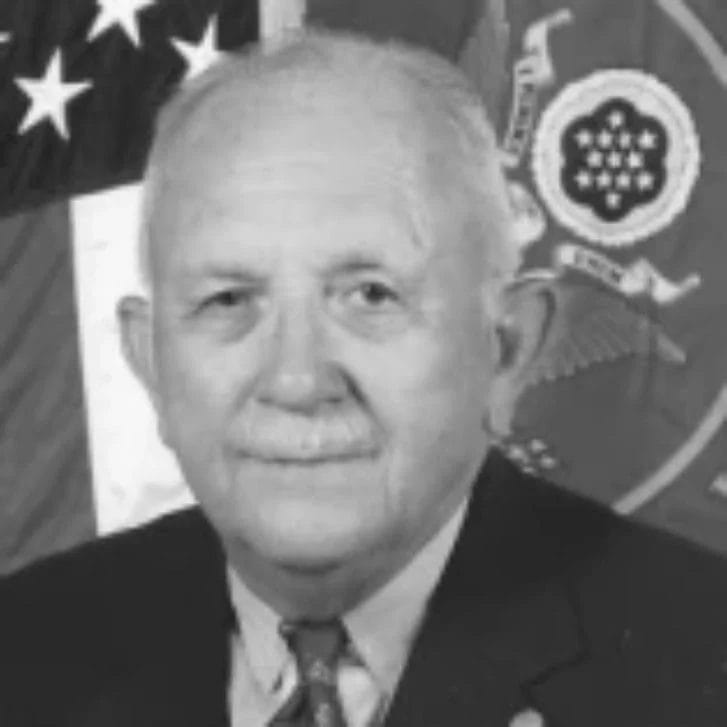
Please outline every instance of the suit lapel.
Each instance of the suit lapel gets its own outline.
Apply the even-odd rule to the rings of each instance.
[[[531,705],[529,685],[565,667],[576,663],[586,655],[580,638],[577,611],[569,596],[564,575],[564,554],[558,546],[558,541],[538,507],[529,482],[496,455],[490,457],[477,482],[465,522],[442,579],[431,600],[425,619],[386,722],[387,727],[398,727],[455,724],[499,727],[508,724],[517,712]]]
[[[224,727],[228,725],[227,694],[230,667],[229,648],[231,631],[235,627],[234,614],[228,596],[224,557],[218,539],[200,513],[196,510],[181,514],[187,521],[162,543],[161,568],[155,571],[163,576],[148,585],[149,615],[143,622],[135,621],[136,638],[126,658],[131,664],[87,710],[72,722],[79,727],[190,727]]]
[[[228,723],[226,700],[225,680],[213,675],[220,669],[220,663],[200,662],[209,666],[209,670],[200,670],[196,680],[188,669],[181,669],[171,659],[163,663],[151,664],[116,682],[111,690],[101,695],[89,706],[84,706],[83,714],[69,722],[78,727],[154,727],[226,727]]]

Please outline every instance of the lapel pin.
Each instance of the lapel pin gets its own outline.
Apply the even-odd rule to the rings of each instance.
[[[544,717],[536,711],[531,709],[527,709],[515,715],[511,721],[509,727],[546,727]]]

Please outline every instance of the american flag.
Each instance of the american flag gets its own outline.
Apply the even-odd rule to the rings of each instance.
[[[157,107],[176,87],[205,68],[221,53],[258,37],[258,6],[253,0],[0,0],[0,385],[0,570],[6,571],[100,533],[141,522],[190,500],[171,457],[158,443],[149,406],[121,360],[114,317],[115,301],[122,292],[137,288],[134,254],[139,182]]]

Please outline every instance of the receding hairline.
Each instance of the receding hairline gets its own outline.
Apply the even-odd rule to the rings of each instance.
[[[242,134],[247,124],[269,118],[294,124],[305,116],[315,118],[325,113],[341,113],[342,128],[349,123],[353,133],[360,124],[390,113],[392,124],[405,120],[420,131],[419,138],[398,140],[413,158],[412,146],[426,140],[427,147],[415,149],[421,160],[438,146],[442,167],[448,167],[473,194],[472,204],[486,209],[489,219],[482,226],[502,238],[488,257],[508,276],[518,264],[494,135],[485,110],[473,87],[453,65],[433,53],[398,42],[380,42],[352,35],[310,29],[294,34],[272,48],[256,46],[231,55],[184,88],[160,111],[145,184],[141,254],[142,270],[148,281],[149,223],[164,171],[172,155],[183,153],[190,145],[207,143],[203,133],[211,120],[239,121]],[[369,99],[374,112],[367,116],[365,100]],[[398,165],[403,174],[406,166],[403,162]]]
[[[380,112],[405,113],[417,104],[432,115],[437,108],[444,111],[443,92],[460,95],[460,102],[481,107],[473,88],[458,70],[442,58],[426,50],[394,41],[379,42],[353,35],[319,30],[306,30],[288,36],[285,42],[277,42],[268,50],[265,45],[253,46],[231,54],[184,88],[165,105],[158,118],[152,161],[169,151],[179,133],[194,125],[199,115],[224,113],[224,105],[233,105],[246,115],[245,122],[275,110],[283,115],[319,114],[325,107],[344,106],[351,100],[367,100]]]

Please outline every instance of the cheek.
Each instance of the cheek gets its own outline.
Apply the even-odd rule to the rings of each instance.
[[[201,449],[210,447],[223,435],[226,423],[232,415],[232,409],[245,379],[243,366],[233,366],[230,358],[193,338],[168,335],[159,337],[160,344],[157,353],[160,398],[159,407],[162,424],[171,440],[170,445],[179,452],[195,452],[199,457]]]
[[[448,438],[448,433],[456,430],[461,437],[462,431],[479,427],[485,408],[493,369],[487,345],[482,342],[482,332],[457,320],[431,334],[419,337],[414,336],[404,345],[384,351],[375,351],[370,354],[361,375],[366,393],[398,441],[416,449],[426,448],[439,440]]]
[[[447,346],[419,346],[417,356],[403,357],[392,364],[387,375],[372,380],[379,406],[378,412],[387,429],[388,441],[385,482],[389,508],[397,513],[405,531],[410,527],[418,531],[442,520],[462,498],[486,452],[487,441],[483,426],[487,375],[482,370],[486,363],[466,346],[460,346],[456,340],[450,340]]]

